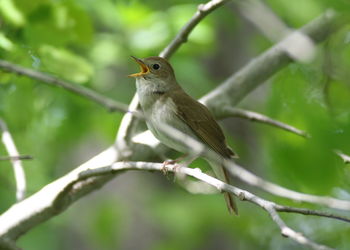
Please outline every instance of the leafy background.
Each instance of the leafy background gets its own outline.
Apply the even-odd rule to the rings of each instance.
[[[158,54],[192,15],[200,1],[171,0],[167,1],[55,0],[0,0],[0,58],[34,69],[47,72],[93,89],[126,104],[131,100],[135,90],[134,82],[126,76],[138,69],[130,59],[130,55],[144,57]],[[19,245],[27,249],[156,249],[300,249],[300,246],[280,236],[279,231],[263,211],[250,204],[239,202],[240,217],[229,216],[221,195],[192,195],[159,173],[128,172],[118,177],[103,188],[76,203],[64,213],[32,230],[19,240]],[[309,132],[313,136],[307,140],[274,128],[237,119],[229,119],[223,122],[231,145],[241,156],[240,163],[256,173],[279,184],[302,192],[350,199],[350,171],[334,153],[332,149],[339,149],[350,155],[350,85],[348,71],[350,64],[350,37],[349,26],[345,26],[317,49],[316,59],[310,64],[292,63],[247,97],[239,106],[260,112]],[[0,72],[0,115],[7,123],[21,153],[33,155],[35,159],[24,163],[28,182],[28,193],[32,194],[48,183],[58,178],[113,143],[114,137],[123,114],[106,112],[102,107],[59,88],[54,88],[22,76]],[[218,9],[198,25],[188,41],[171,59],[180,83],[192,96],[199,98],[272,44],[241,16],[235,3],[227,7]],[[268,4],[279,17],[292,27],[297,29],[329,8],[349,14],[350,6],[347,1],[313,0],[267,0]],[[283,215],[290,225],[319,242],[344,250],[350,243],[350,229],[348,225],[330,220],[296,215]],[[11,165],[0,161],[0,211],[4,211],[15,202],[15,187]],[[292,205],[290,201],[276,198],[236,182],[237,184],[267,198]],[[0,155],[5,155],[5,149],[0,144]],[[196,167],[204,165],[204,161],[197,161]]]

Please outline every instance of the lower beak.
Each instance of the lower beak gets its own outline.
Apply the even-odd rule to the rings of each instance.
[[[136,73],[128,75],[130,77],[138,77],[149,73],[150,71],[150,70],[146,64],[140,59],[133,56],[131,56],[140,66],[140,70],[142,70],[138,73]]]

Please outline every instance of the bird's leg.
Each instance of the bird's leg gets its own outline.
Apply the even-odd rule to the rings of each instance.
[[[164,175],[167,175],[168,172],[167,165],[171,165],[175,164],[174,169],[174,173],[177,167],[178,167],[177,163],[187,156],[187,154],[184,155],[183,155],[176,159],[172,160],[165,160],[163,163],[162,171]]]
[[[185,154],[174,160],[165,160],[163,163],[162,171],[165,176],[168,172],[167,165],[175,165],[173,169],[174,173],[176,173],[176,171],[181,165],[185,166],[190,164],[193,160],[197,158],[197,157],[192,156],[187,154]],[[177,164],[180,162],[182,162],[181,164]]]

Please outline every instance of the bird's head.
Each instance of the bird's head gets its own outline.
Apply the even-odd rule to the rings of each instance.
[[[175,79],[174,71],[172,67],[167,60],[161,57],[150,57],[142,59],[137,58],[132,56],[133,59],[139,64],[141,72],[129,75],[129,77],[142,78],[146,79],[147,80],[160,80],[167,81]]]

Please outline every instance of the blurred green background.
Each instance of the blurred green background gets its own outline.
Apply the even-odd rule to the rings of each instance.
[[[57,249],[101,250],[118,249],[186,250],[203,249],[300,249],[299,245],[283,237],[264,211],[246,202],[238,202],[240,216],[229,216],[221,195],[192,195],[161,173],[129,172],[119,176],[99,191],[81,199],[62,214],[39,226],[20,238],[18,244],[26,250]],[[138,69],[129,56],[145,57],[159,54],[194,13],[200,1],[171,0],[167,1],[57,0],[0,0],[0,58],[27,67],[46,72],[92,89],[121,102],[129,103],[135,91],[134,80],[125,77]],[[298,191],[321,195],[327,195],[350,200],[350,170],[332,151],[337,148],[350,155],[350,26],[345,26],[317,48],[315,60],[310,64],[292,63],[252,93],[239,106],[260,112],[309,132],[312,139],[305,139],[275,128],[239,119],[227,119],[223,123],[231,145],[239,155],[241,164],[264,178]],[[0,72],[0,117],[5,120],[21,153],[31,155],[36,159],[24,162],[28,183],[28,193],[32,194],[112,144],[123,114],[107,112],[103,107],[68,92],[22,76]],[[180,48],[170,60],[184,89],[197,98],[201,97],[250,60],[268,48],[273,44],[241,16],[238,5],[232,3],[215,11],[196,27],[188,42]],[[300,27],[330,8],[350,14],[350,4],[345,0],[270,0],[265,1],[285,23],[294,28]],[[289,214],[282,216],[291,227],[304,233],[315,241],[340,249],[350,245],[350,227],[344,223],[322,218]],[[15,202],[15,184],[10,163],[0,162],[0,212],[4,211]],[[297,205],[287,200],[274,197],[238,182],[236,184],[267,198],[284,204]],[[5,149],[0,144],[0,155],[6,155]],[[194,167],[202,166],[205,162],[199,161]]]

